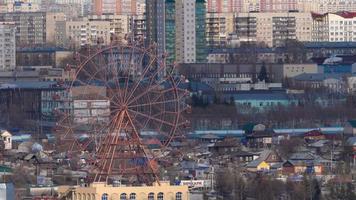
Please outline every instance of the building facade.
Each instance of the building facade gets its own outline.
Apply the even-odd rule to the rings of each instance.
[[[15,29],[16,31],[15,23],[9,22],[0,22],[0,70],[3,71],[11,71],[15,69],[16,65],[16,50]]]
[[[16,45],[19,46],[37,45],[41,45],[46,43],[46,12],[13,12],[11,13],[0,13],[0,21],[14,22],[16,27]]]
[[[65,41],[68,47],[73,48],[79,48],[86,45],[96,45],[101,44],[105,45],[110,44],[111,38],[111,33],[114,31],[111,29],[111,25],[109,21],[91,21],[86,18],[84,20],[78,21],[71,21],[65,22],[65,33],[66,39]]]
[[[329,13],[321,14],[313,13],[313,41],[322,42],[356,42],[356,12],[341,12],[339,13]]]
[[[206,38],[207,46],[210,47],[217,47],[226,46],[229,34],[234,32],[234,14],[232,13],[207,13],[206,16]]]
[[[67,197],[68,191],[72,189],[68,186],[59,187],[59,196],[64,199],[79,200],[83,199],[98,200],[121,199],[139,199],[147,199],[151,200],[156,199],[169,199],[184,200],[188,200],[189,198],[188,186],[173,186],[169,185],[169,183],[162,181],[160,185],[156,184],[152,186],[117,186],[107,185],[104,183],[94,183],[87,187],[76,187],[73,192],[73,196]]]
[[[177,0],[175,6],[176,4],[176,61],[179,63],[195,63],[196,61],[196,4],[196,0]]]
[[[286,12],[288,13],[237,13],[235,20],[235,30],[239,42],[252,42],[263,43],[269,47],[273,47],[284,46],[286,40],[311,41],[312,33],[312,22],[311,13]]]
[[[101,15],[106,13],[114,14],[118,14],[118,15],[126,13],[127,14],[136,14],[137,4],[136,0],[95,0],[93,1],[94,13],[96,15]]]
[[[146,31],[147,35],[146,42],[146,46],[149,46],[153,44],[156,44],[156,54],[159,55],[164,55],[166,50],[165,51],[166,43],[165,15],[166,9],[166,1],[164,0],[146,0]],[[161,57],[163,56],[158,56]]]

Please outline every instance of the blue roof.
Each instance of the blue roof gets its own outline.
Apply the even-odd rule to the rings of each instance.
[[[340,74],[333,74],[315,73],[304,73],[299,75],[298,75],[293,78],[294,79],[300,81],[321,81],[332,78],[332,79],[336,79],[340,80],[342,79],[342,75]]]
[[[299,134],[303,134],[310,131],[318,129],[324,134],[336,134],[343,133],[344,128],[342,127],[324,127],[322,128],[304,128],[286,129],[274,129],[274,132],[277,134],[293,134],[297,135]]]
[[[187,82],[179,84],[179,88],[184,89],[186,89],[190,91],[195,92],[201,91],[206,93],[207,92],[212,92],[215,90],[212,87],[206,84],[201,82],[191,81],[189,82]]]
[[[9,82],[0,84],[0,89],[42,89],[57,88],[59,89],[64,87],[59,87],[57,86],[57,82],[53,81],[12,81],[14,82]]]
[[[247,92],[239,92],[235,94],[231,94],[234,98],[234,100],[289,100],[289,98],[285,91],[251,91]]]
[[[356,42],[305,42],[303,43],[306,48],[318,48],[316,49],[325,48],[356,48]]]
[[[26,47],[24,48],[17,48],[16,51],[18,53],[53,53],[59,51],[67,51],[69,50],[59,47]]]

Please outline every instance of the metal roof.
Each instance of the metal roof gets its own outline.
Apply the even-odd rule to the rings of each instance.
[[[234,100],[288,100],[289,98],[285,91],[249,91],[251,92],[243,93],[237,93],[232,95],[234,98]]]
[[[52,88],[64,89],[64,87],[62,86],[58,86],[57,82],[53,81],[14,81],[12,82],[0,83],[0,89],[47,89]]]
[[[323,81],[327,79],[335,79],[342,80],[342,74],[333,74],[315,73],[305,73],[298,75],[293,78],[294,79],[298,81]]]

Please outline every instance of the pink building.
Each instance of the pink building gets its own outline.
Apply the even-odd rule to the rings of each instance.
[[[99,15],[101,15],[105,13],[120,14],[136,14],[136,0],[93,0],[94,8],[94,14]]]

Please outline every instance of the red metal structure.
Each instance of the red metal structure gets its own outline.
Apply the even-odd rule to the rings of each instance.
[[[159,159],[163,157],[165,151],[169,150],[168,146],[171,141],[178,137],[179,128],[184,126],[185,122],[182,117],[182,113],[187,107],[184,102],[186,91],[179,88],[180,80],[167,71],[162,58],[155,55],[155,47],[144,48],[134,45],[127,45],[119,44],[95,50],[91,49],[87,55],[77,54],[76,60],[80,62],[77,68],[76,76],[70,88],[70,94],[73,99],[73,112],[63,116],[57,127],[60,140],[58,147],[69,150],[68,157],[88,152],[87,163],[91,164],[90,172],[94,175],[92,181],[97,182],[108,182],[116,179],[127,180],[132,183],[144,183],[149,184],[159,180]],[[162,143],[160,154],[152,153],[144,141],[157,139]],[[105,106],[100,107],[99,102]],[[98,108],[92,106],[98,104]]]

